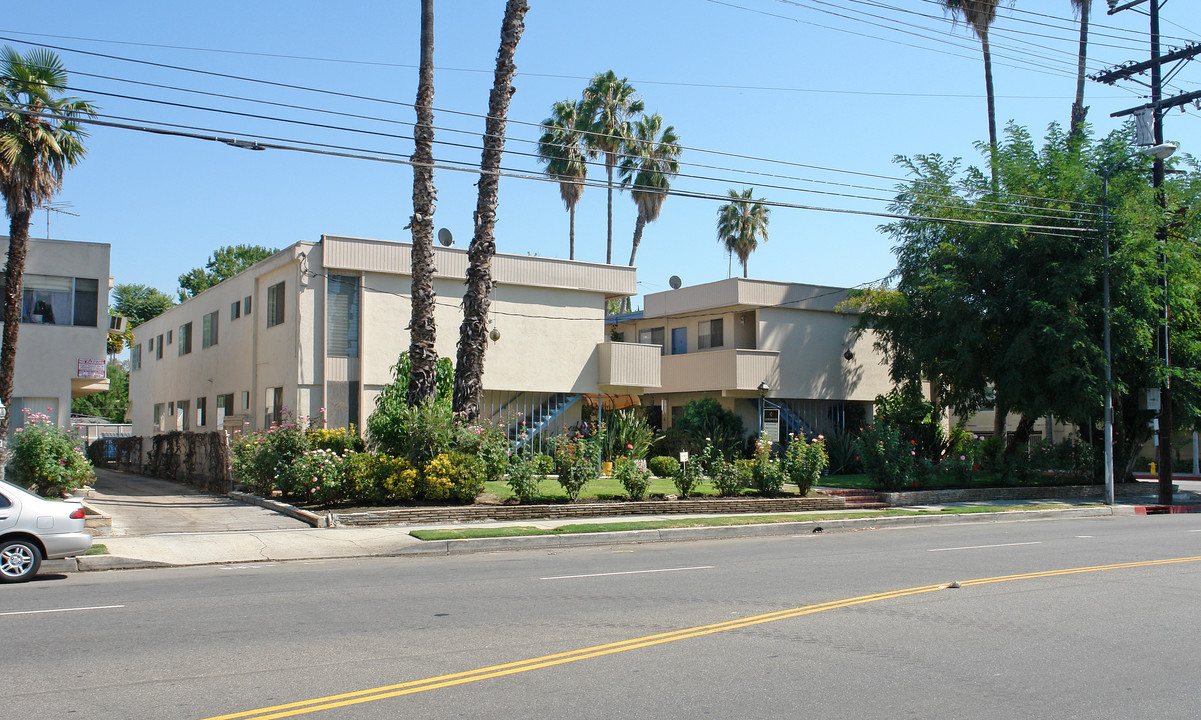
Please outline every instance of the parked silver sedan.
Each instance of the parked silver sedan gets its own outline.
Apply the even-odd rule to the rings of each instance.
[[[0,583],[22,582],[31,579],[37,572],[43,559],[58,559],[86,553],[93,543],[92,536],[84,531],[85,511],[78,501],[49,501],[4,481],[0,481]]]

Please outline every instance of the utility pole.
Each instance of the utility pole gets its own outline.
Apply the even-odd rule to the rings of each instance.
[[[1165,100],[1162,96],[1162,67],[1170,63],[1182,63],[1201,53],[1201,44],[1195,44],[1161,55],[1159,12],[1162,0],[1133,0],[1119,4],[1119,0],[1108,0],[1110,15],[1149,2],[1150,32],[1150,60],[1126,65],[1094,75],[1092,79],[1111,85],[1149,70],[1151,75],[1149,104],[1112,113],[1111,118],[1151,112],[1154,145],[1149,152],[1154,158],[1152,182],[1160,215],[1156,231],[1162,274],[1163,305],[1160,350],[1164,366],[1164,377],[1160,393],[1160,411],[1158,427],[1158,503],[1166,506],[1172,504],[1172,431],[1171,366],[1169,339],[1169,318],[1168,269],[1166,252],[1167,232],[1166,219],[1166,197],[1163,185],[1165,172],[1164,161],[1175,147],[1165,146],[1163,127],[1164,110],[1201,99],[1201,91],[1181,94]]]

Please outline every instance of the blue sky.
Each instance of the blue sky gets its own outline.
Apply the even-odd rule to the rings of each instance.
[[[504,165],[517,176],[502,179],[496,241],[501,252],[567,257],[567,218],[556,184],[529,179],[541,174],[532,145],[553,101],[578,97],[592,75],[610,68],[633,83],[648,108],[675,126],[684,146],[682,174],[672,187],[692,193],[724,195],[729,188],[753,187],[762,198],[834,211],[779,207],[772,211],[769,241],[750,258],[751,277],[845,286],[881,279],[895,267],[889,239],[876,229],[883,219],[856,212],[883,212],[900,174],[892,159],[896,154],[939,153],[979,163],[975,142],[988,137],[979,43],[966,25],[949,21],[937,2],[922,0],[730,0],[610,0],[605,3],[532,0],[520,47]],[[71,72],[72,94],[94,101],[105,119],[140,125],[176,124],[188,132],[295,144],[320,143],[406,158],[411,153],[419,27],[418,0],[340,3],[293,1],[179,3],[61,0],[52,4],[18,3],[5,8],[0,36],[23,52],[30,41],[54,46]],[[178,277],[223,244],[250,243],[279,247],[328,234],[407,240],[412,188],[408,166],[276,150],[252,152],[212,142],[93,127],[86,161],[68,174],[59,200],[72,215],[50,213],[50,237],[111,243],[114,279],[175,291]],[[1074,90],[1076,27],[1068,1],[1020,1],[1002,8],[992,30],[998,123],[1014,120],[1040,136],[1049,122],[1066,123]],[[504,4],[501,0],[437,2],[435,26],[435,123],[438,160],[476,167]],[[672,197],[645,233],[638,255],[640,292],[662,291],[673,273],[691,285],[727,277],[728,258],[715,239],[717,200]],[[1129,11],[1110,18],[1099,0],[1093,10],[1091,70],[1148,57],[1146,16]],[[434,224],[450,229],[460,247],[471,239],[477,175],[442,170],[434,175],[440,198]],[[604,262],[605,189],[589,187],[577,210],[577,259]],[[1116,88],[1088,83],[1089,119],[1099,133],[1119,126],[1109,113],[1143,103],[1135,85]],[[1201,13],[1189,2],[1166,3],[1162,14],[1167,47],[1201,38]],[[627,262],[636,211],[627,193],[614,198],[614,259]],[[1165,134],[1187,151],[1201,148],[1201,111],[1169,114]],[[1168,95],[1201,88],[1201,64],[1177,74]],[[31,232],[45,238],[47,213],[38,211]],[[603,167],[593,167],[589,179],[603,180]]]

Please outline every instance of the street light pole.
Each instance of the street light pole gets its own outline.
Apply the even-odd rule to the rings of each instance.
[[[1156,232],[1163,272],[1162,281],[1164,295],[1163,305],[1162,352],[1165,373],[1160,397],[1159,440],[1158,501],[1159,505],[1170,505],[1172,501],[1172,405],[1170,376],[1168,271],[1166,246],[1167,236],[1164,214],[1166,210],[1166,198],[1163,186],[1164,176],[1164,161],[1171,151],[1164,153],[1154,152],[1153,179],[1157,204],[1160,212]],[[1165,147],[1163,132],[1163,109],[1160,105],[1161,99],[1161,67],[1159,62],[1160,50],[1159,2],[1155,0],[1149,4],[1152,63],[1151,100],[1154,138],[1157,148]]]

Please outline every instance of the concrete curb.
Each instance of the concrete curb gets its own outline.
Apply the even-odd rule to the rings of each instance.
[[[1014,522],[1047,519],[1083,518],[1137,515],[1135,506],[1092,507],[968,514],[924,515],[847,519],[808,520],[778,523],[549,535],[541,535],[426,541],[383,552],[318,554],[304,558],[291,559],[319,560],[364,557],[444,556],[484,552],[569,548],[619,544],[629,544],[810,534],[820,527],[822,531],[846,531],[934,525],[991,522]],[[176,564],[116,556],[98,555],[43,562],[44,572],[56,573],[229,564],[249,564],[255,562],[285,562],[279,558],[265,558],[261,560],[223,560]]]
[[[320,516],[314,513],[297,508],[292,505],[260,497],[252,494],[236,491],[229,491],[228,496],[232,499],[248,504],[252,504],[289,516],[306,523],[315,528],[324,527],[329,527],[329,516]]]

